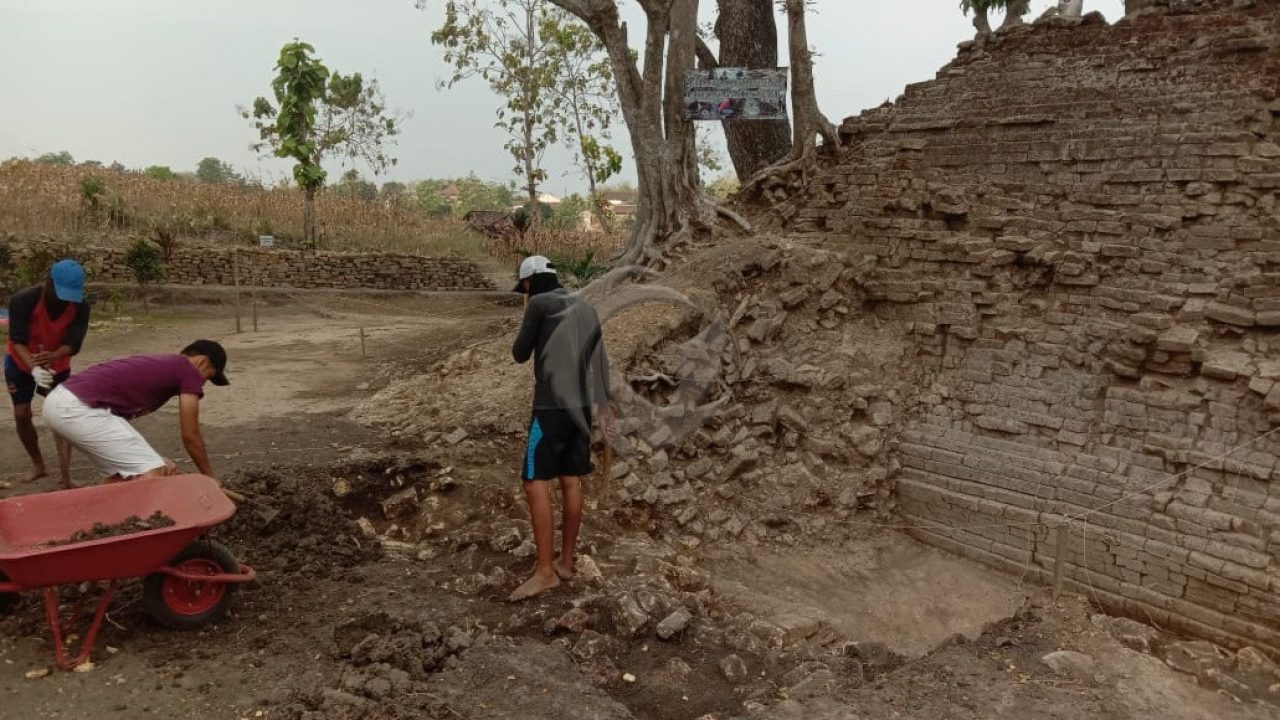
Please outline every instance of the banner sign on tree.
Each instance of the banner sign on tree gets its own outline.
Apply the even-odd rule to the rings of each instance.
[[[710,70],[686,71],[684,94],[687,120],[779,120],[787,118],[787,105],[788,69],[717,68]]]

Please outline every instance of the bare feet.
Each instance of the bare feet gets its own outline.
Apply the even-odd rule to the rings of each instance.
[[[562,557],[553,563],[553,568],[556,574],[560,579],[565,581],[572,580],[575,575],[575,564],[571,562],[567,564],[564,563]]]
[[[527,581],[516,589],[507,599],[511,602],[516,602],[532,598],[555,588],[561,584],[560,578],[553,571],[549,577],[536,573]]]
[[[31,472],[25,482],[31,482],[42,478],[48,475],[47,471],[43,463],[33,464]]]

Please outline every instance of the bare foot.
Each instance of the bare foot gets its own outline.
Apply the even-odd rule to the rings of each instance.
[[[75,485],[70,477],[62,477],[61,484],[64,489],[75,489],[77,485]]]
[[[42,478],[48,475],[46,468],[43,464],[34,464],[31,471],[25,482],[31,482]]]
[[[560,578],[553,572],[548,578],[536,573],[527,581],[512,592],[508,599],[512,603],[532,598],[555,588],[561,584]]]
[[[561,559],[557,559],[553,564],[553,568],[557,576],[562,580],[572,580],[575,575],[575,570],[574,563],[564,564]]]

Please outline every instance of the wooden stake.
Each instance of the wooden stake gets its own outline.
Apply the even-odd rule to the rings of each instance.
[[[1056,602],[1061,593],[1063,574],[1063,558],[1066,542],[1066,533],[1067,525],[1064,523],[1054,528],[1055,554],[1053,592],[1053,598]]]
[[[366,338],[365,331],[362,326],[359,331],[361,348],[361,352],[362,358],[367,357],[366,346]]]
[[[240,271],[238,250],[233,249],[233,279],[235,290],[234,305],[235,303],[235,331],[237,334],[242,332],[241,319]]]
[[[257,270],[256,263],[251,273],[252,277],[251,284],[251,291],[252,325],[254,333],[258,332],[258,308],[256,299],[257,277]]]

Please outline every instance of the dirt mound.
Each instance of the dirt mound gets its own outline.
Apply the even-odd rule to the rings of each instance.
[[[224,541],[245,554],[247,560],[261,570],[321,574],[337,569],[353,567],[377,559],[381,554],[377,535],[370,536],[358,520],[374,510],[386,496],[404,487],[411,487],[416,480],[436,466],[419,460],[392,457],[353,461],[331,466],[307,466],[247,472],[232,480],[231,485],[252,498],[222,530]]]
[[[425,682],[429,676],[443,669],[450,661],[471,647],[475,639],[470,632],[455,626],[444,629],[424,618],[409,619],[384,613],[374,613],[335,627],[334,636],[338,658],[343,665],[337,686],[296,693],[283,709],[283,716],[289,720],[396,720],[412,718],[458,717],[445,703],[426,690]]]

